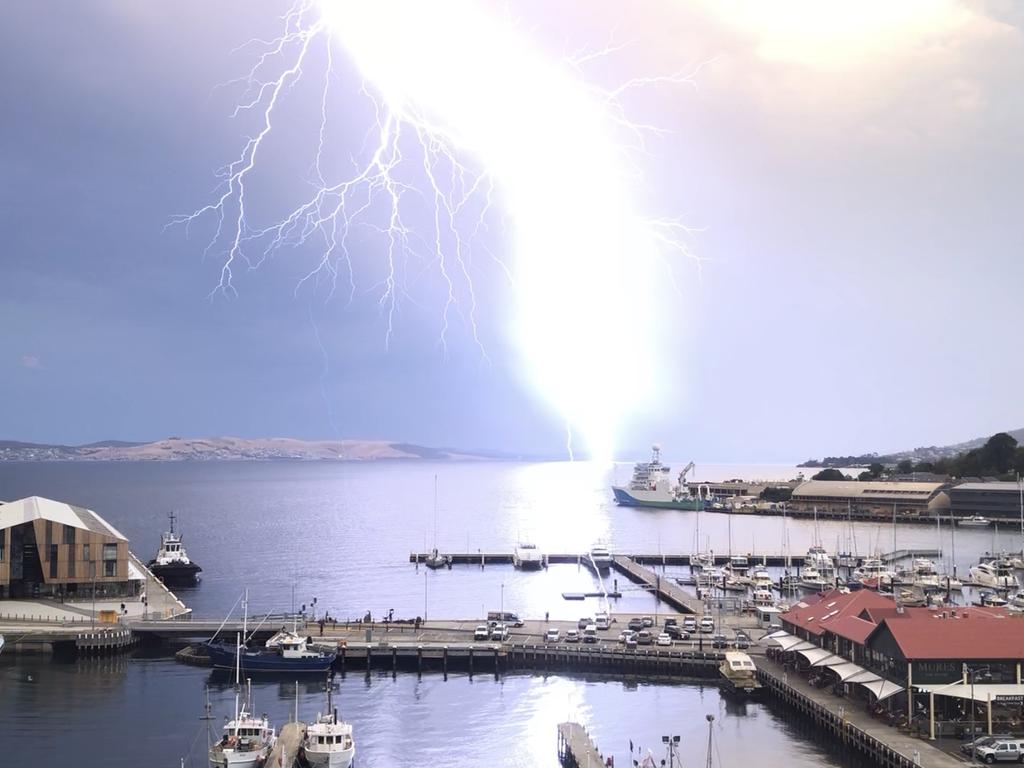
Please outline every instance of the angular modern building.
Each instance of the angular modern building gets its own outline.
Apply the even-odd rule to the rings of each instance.
[[[90,509],[34,496],[0,505],[0,598],[77,597],[124,597],[136,595],[143,583],[137,578],[131,578],[127,538]]]

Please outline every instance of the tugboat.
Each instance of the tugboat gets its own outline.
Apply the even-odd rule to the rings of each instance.
[[[175,525],[176,515],[173,511],[169,514],[170,522],[170,530],[161,534],[161,545],[155,558],[148,563],[149,570],[165,584],[186,586],[195,584],[198,580],[202,568],[190,560],[183,545],[181,534],[175,532]]]
[[[327,679],[327,713],[318,715],[316,720],[308,726],[299,751],[299,764],[313,768],[349,768],[354,760],[355,750],[352,725],[338,719],[337,709],[333,705],[332,699],[333,675]]]

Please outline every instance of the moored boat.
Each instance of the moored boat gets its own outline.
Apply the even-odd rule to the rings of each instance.
[[[295,633],[282,630],[263,648],[236,647],[222,642],[209,642],[205,646],[214,668],[229,669],[235,668],[237,659],[241,669],[246,672],[315,673],[325,673],[331,668],[337,656],[336,651],[310,647],[309,638],[302,637]]]
[[[515,549],[513,553],[513,567],[523,570],[538,570],[542,568],[544,564],[544,557],[540,550],[534,544],[525,542],[520,542]]]
[[[957,521],[957,525],[961,527],[987,527],[991,525],[991,521],[983,516],[976,515],[972,515],[967,517],[962,518]]]
[[[723,691],[742,698],[756,698],[760,693],[761,685],[757,679],[757,671],[754,663],[749,655],[740,651],[726,651],[724,660],[718,668],[723,679]]]
[[[600,574],[607,574],[610,570],[613,559],[607,546],[601,543],[597,543],[591,548],[590,555],[590,559],[597,570]]]
[[[276,732],[271,726],[267,716],[254,717],[250,714],[251,704],[251,687],[249,687],[246,702],[240,702],[241,684],[241,666],[235,664],[235,709],[234,718],[225,724],[221,740],[209,748],[209,762],[212,768],[258,768],[264,765],[276,740]],[[236,639],[236,651],[241,645],[241,634]]]
[[[337,709],[333,706],[332,695],[333,681],[329,679],[327,686],[327,711],[323,714],[318,714],[316,720],[307,726],[299,752],[299,762],[315,768],[348,768],[352,765],[355,754],[355,744],[352,725],[339,719]]]
[[[175,531],[176,514],[172,511],[169,515],[170,521],[169,530],[161,535],[161,545],[156,555],[148,564],[149,570],[165,584],[184,586],[195,584],[202,569],[199,565],[191,561],[184,547],[181,534]]]

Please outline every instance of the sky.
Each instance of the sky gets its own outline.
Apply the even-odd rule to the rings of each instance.
[[[574,366],[585,349],[594,393],[614,377],[627,401],[613,444],[618,458],[633,459],[658,440],[670,455],[706,462],[772,462],[955,442],[1024,425],[1024,357],[1016,351],[1024,267],[1020,205],[1024,195],[1023,9],[1015,2],[839,2],[726,0],[471,4],[506,24],[546,60],[607,91],[628,80],[682,72],[690,81],[632,89],[621,99],[631,121],[658,127],[628,151],[630,197],[649,217],[685,221],[690,254],[634,263],[641,292],[608,306],[604,326],[581,324],[575,312],[524,300],[525,268],[514,247],[517,208],[532,191],[570,210],[557,172],[533,171],[515,194],[496,192],[443,333],[447,287],[430,252],[430,207],[410,196],[414,252],[400,259],[394,314],[381,298],[388,274],[380,232],[365,226],[352,235],[353,279],[300,281],[319,260],[316,242],[279,250],[255,270],[235,270],[232,292],[219,291],[224,248],[206,249],[216,223],[208,215],[187,229],[173,221],[214,201],[218,170],[235,158],[258,125],[258,114],[232,115],[259,47],[245,42],[276,35],[286,3],[233,1],[160,3],[54,1],[11,5],[0,28],[0,232],[0,438],[63,443],[217,435],[379,439],[558,456],[566,451],[565,400],[548,396],[557,356],[538,357],[516,332],[535,312],[554,333],[563,321],[580,344],[562,345]],[[321,106],[318,89],[306,82],[293,87],[253,180],[250,215],[263,227],[307,192]],[[365,151],[373,120],[357,62],[341,46],[334,52],[328,158],[337,168]],[[607,222],[596,214],[563,236],[600,244]],[[551,277],[547,297],[574,291],[580,271]],[[465,61],[466,72],[488,72],[482,61]]]

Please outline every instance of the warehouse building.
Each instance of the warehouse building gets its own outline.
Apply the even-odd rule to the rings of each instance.
[[[125,597],[137,595],[142,585],[141,576],[129,563],[128,540],[112,526],[90,509],[34,496],[0,505],[0,598],[79,597]]]
[[[861,481],[838,481],[810,480],[799,485],[793,492],[789,506],[797,511],[810,512],[816,510],[828,514],[844,514],[848,512],[855,516],[890,518],[895,514],[901,516],[925,516],[948,515],[950,510],[950,498],[947,483],[933,482]]]
[[[990,519],[1001,520],[1005,519],[1020,520],[1022,515],[1021,486],[1014,482],[968,482],[952,487],[949,492],[952,514],[957,517],[977,515]]]

